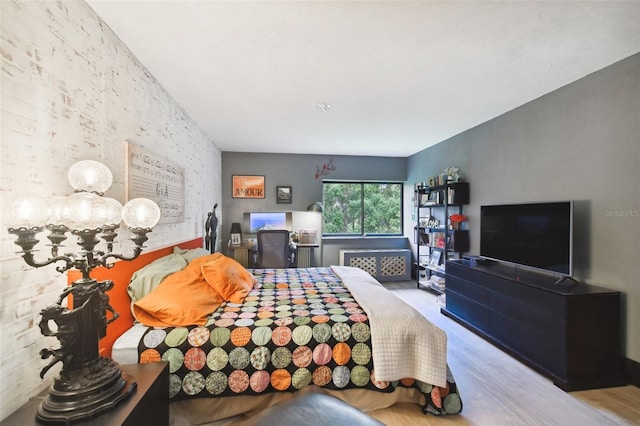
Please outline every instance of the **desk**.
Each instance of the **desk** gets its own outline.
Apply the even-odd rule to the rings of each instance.
[[[169,383],[168,362],[154,362],[154,363],[122,365],[122,372],[131,375],[137,384],[137,387],[130,396],[111,410],[100,414],[96,417],[82,422],[73,423],[74,426],[103,426],[124,425],[137,426],[142,425],[169,426]],[[32,426],[41,425],[36,420],[36,411],[40,403],[46,396],[49,389],[46,389],[0,423],[3,426]]]
[[[297,252],[296,256],[297,264],[296,262],[298,268],[305,268],[313,266],[311,261],[312,257],[313,248],[319,247],[319,244],[306,244],[296,243]]]
[[[253,246],[249,245],[230,245],[228,249],[232,252],[231,257],[234,259],[244,267],[249,269],[250,265],[250,257],[249,255],[253,248]]]

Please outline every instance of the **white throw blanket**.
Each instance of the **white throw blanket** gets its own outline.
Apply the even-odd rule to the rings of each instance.
[[[433,324],[417,311],[384,287],[366,272],[358,268],[342,266],[332,266],[333,271],[338,275],[367,314],[372,332],[371,340],[375,379],[381,381],[393,381],[405,378],[412,378],[441,387],[446,387],[447,367],[446,357],[447,345],[447,337],[444,331]]]

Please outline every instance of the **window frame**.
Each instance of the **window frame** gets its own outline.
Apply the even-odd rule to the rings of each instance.
[[[325,184],[351,184],[360,186],[360,228],[362,230],[358,233],[327,233],[325,230],[323,215],[323,237],[334,238],[355,238],[378,237],[399,237],[404,235],[403,231],[404,227],[404,182],[398,181],[372,180],[350,180],[328,179],[322,181],[322,193],[323,205],[326,206],[325,193]],[[365,216],[364,189],[366,184],[375,185],[398,185],[400,190],[400,197],[399,201],[400,205],[400,221],[398,233],[369,233],[365,232]]]

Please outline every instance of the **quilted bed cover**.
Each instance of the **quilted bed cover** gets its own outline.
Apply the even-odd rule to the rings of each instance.
[[[258,281],[242,304],[226,303],[213,312],[205,326],[169,327],[148,328],[139,343],[139,362],[168,361],[170,371],[170,399],[177,400],[192,398],[266,394],[270,392],[293,392],[313,385],[336,390],[358,388],[389,393],[400,387],[415,387],[426,396],[423,412],[438,415],[460,413],[462,405],[455,381],[446,363],[446,334],[364,272],[351,266],[296,269],[250,269]]]

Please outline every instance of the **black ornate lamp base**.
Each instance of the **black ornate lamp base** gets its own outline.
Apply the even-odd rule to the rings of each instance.
[[[103,374],[106,370],[108,377],[101,373],[99,377],[92,377],[92,370],[96,371],[96,366],[83,369],[80,386],[78,389],[77,383],[64,383],[58,378],[51,387],[49,393],[37,409],[36,419],[43,424],[68,424],[93,418],[105,411],[110,410],[133,393],[137,386],[133,377],[121,371],[118,364],[110,359],[100,357],[99,367]]]

